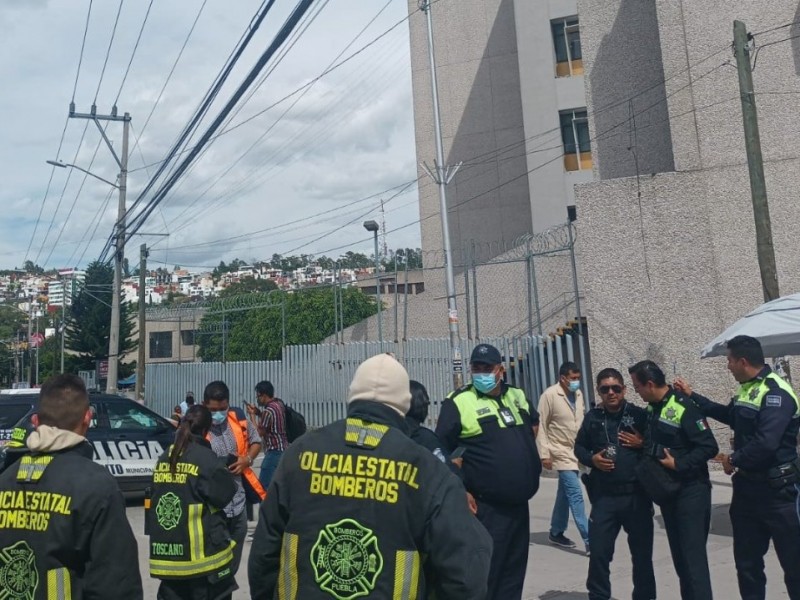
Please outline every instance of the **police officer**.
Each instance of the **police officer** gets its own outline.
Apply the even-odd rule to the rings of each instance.
[[[93,449],[85,439],[92,417],[88,396],[83,380],[73,375],[57,375],[43,384],[33,422],[36,429],[26,440],[28,452],[0,475],[0,597],[33,600],[56,598],[117,598],[127,600],[140,600],[143,596],[136,540],[127,519],[124,500],[114,479],[106,469],[92,461]]]
[[[646,411],[626,401],[623,377],[615,368],[605,368],[597,375],[597,389],[602,403],[587,414],[577,435],[575,446],[575,455],[581,463],[592,469],[588,477],[587,488],[592,506],[589,525],[589,534],[592,541],[587,587],[590,600],[607,600],[611,599],[610,568],[617,536],[622,527],[626,532],[633,563],[633,600],[650,600],[656,598],[656,587],[652,561],[653,543],[653,505],[637,482],[635,468],[641,455],[647,423]]]
[[[736,336],[727,342],[728,369],[740,385],[738,392],[727,405],[718,404],[693,392],[685,381],[677,380],[674,386],[691,395],[705,415],[731,426],[734,432],[733,453],[723,456],[724,471],[729,475],[733,473],[733,495],[730,511],[733,530],[734,554],[741,597],[745,600],[764,600],[766,584],[763,558],[772,539],[782,568],[787,591],[791,600],[800,600],[800,523],[798,515],[798,469],[796,445],[800,421],[800,404],[790,385],[764,364],[764,356],[759,340],[748,336]]]
[[[291,444],[284,454],[262,504],[249,560],[249,580],[252,599],[295,598],[306,600],[329,600],[345,598],[436,598],[440,600],[485,600],[492,541],[479,521],[469,513],[463,486],[438,458],[408,437],[404,417],[410,405],[409,378],[404,368],[387,353],[370,358],[359,366],[350,385],[347,418],[307,433]]]
[[[237,588],[231,567],[235,542],[231,540],[224,514],[220,509],[231,501],[237,489],[233,476],[213,451],[205,438],[211,428],[211,413],[206,407],[192,404],[184,416],[173,444],[159,459],[154,469],[152,492],[146,518],[148,532],[150,536],[150,576],[162,580],[158,594],[158,600],[215,600],[227,597]]]
[[[477,516],[489,532],[494,542],[487,600],[518,600],[521,596],[527,565],[529,545],[529,500],[538,491],[541,463],[536,446],[530,406],[522,390],[503,383],[503,367],[499,351],[491,345],[479,344],[472,352],[470,362],[473,382],[455,391],[443,402],[436,432],[447,450],[451,452],[458,446],[465,446],[462,468],[466,489],[477,501]]]
[[[677,487],[677,491],[667,500],[661,502],[660,506],[675,569],[680,581],[681,599],[686,600],[711,600],[712,594],[706,547],[711,517],[711,490],[707,462],[718,453],[717,443],[702,414],[695,404],[683,394],[667,385],[664,373],[653,361],[644,360],[629,368],[634,389],[648,405],[648,423],[645,438],[645,454],[658,460]]]

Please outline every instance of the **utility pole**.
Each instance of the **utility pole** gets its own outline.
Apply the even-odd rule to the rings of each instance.
[[[114,277],[112,293],[111,321],[109,338],[108,375],[106,389],[106,393],[113,393],[117,391],[118,375],[120,323],[120,301],[122,282],[122,265],[124,257],[125,237],[126,199],[129,130],[131,118],[128,112],[121,117],[117,115],[117,106],[112,107],[111,115],[98,115],[94,103],[89,114],[76,113],[74,103],[70,103],[69,118],[91,119],[96,125],[118,165],[120,167],[119,184],[118,214],[115,229]],[[108,121],[121,121],[123,125],[122,155],[118,157],[100,122],[101,120]]]
[[[33,330],[33,296],[29,296],[28,326],[27,336],[28,364],[28,388],[33,387],[33,379],[34,375],[33,368],[33,349],[31,341]]]
[[[737,64],[749,175],[754,215],[757,250],[764,300],[768,302],[780,296],[766,187],[755,96],[753,83],[749,41],[753,38],[747,32],[745,24],[740,21],[734,21],[734,51]]]
[[[137,400],[141,401],[143,397],[145,378],[145,351],[147,338],[146,333],[145,291],[146,279],[147,259],[149,255],[146,244],[141,244],[140,249],[139,282],[138,299],[138,351],[136,375],[135,390],[135,396]]]
[[[424,168],[439,188],[440,208],[446,279],[449,336],[452,358],[452,377],[454,389],[458,389],[463,384],[463,366],[457,308],[448,217],[446,186],[451,182],[461,165],[457,165],[452,169],[444,165],[444,155],[442,139],[440,110],[439,106],[431,8],[431,0],[419,0],[419,9],[426,13],[430,64],[436,151],[435,174],[427,165],[423,164]]]
[[[62,282],[62,316],[59,329],[60,331],[60,373],[64,375],[64,368],[65,362],[64,358],[65,346],[66,324],[66,285],[63,279]]]

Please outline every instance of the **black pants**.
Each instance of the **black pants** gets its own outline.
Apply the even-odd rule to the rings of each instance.
[[[529,509],[527,503],[516,505],[497,505],[478,500],[478,517],[493,539],[493,550],[489,575],[487,600],[521,600],[522,593],[527,564],[530,539],[529,528]]]
[[[797,488],[791,486],[780,491],[771,489],[766,481],[756,481],[737,474],[733,479],[733,497],[730,509],[730,515],[733,527],[734,557],[737,571],[740,593],[743,600],[765,600],[766,580],[763,557],[767,552],[771,538],[783,570],[786,589],[791,600],[800,600],[800,523]],[[773,588],[771,597],[779,593]]]
[[[626,532],[633,565],[633,600],[651,600],[656,598],[656,587],[652,561],[653,545],[653,509],[652,502],[642,494],[632,494],[617,496],[604,495],[600,493],[593,501],[589,524],[589,535],[591,542],[591,551],[587,584],[589,600],[607,600],[611,599],[610,569],[615,547],[615,543],[621,528]]]
[[[661,510],[675,569],[679,579],[682,600],[712,600],[712,594],[706,547],[710,527],[711,505],[711,485],[706,482],[692,482],[684,484],[674,500],[661,506]]]
[[[226,520],[229,533],[232,539],[236,544],[233,549],[234,558],[231,564],[232,576],[237,574],[242,558],[244,542],[246,537],[248,524],[246,511],[244,511],[235,517],[229,518]]]
[[[230,599],[233,592],[239,588],[233,577],[215,583],[211,583],[207,577],[180,580],[162,580],[157,595],[157,600],[223,600]]]

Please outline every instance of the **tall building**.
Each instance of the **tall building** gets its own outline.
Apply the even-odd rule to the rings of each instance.
[[[75,269],[64,269],[59,271],[59,276],[58,280],[48,282],[48,305],[52,307],[57,308],[64,306],[71,306],[72,300],[85,279],[87,272]]]
[[[449,227],[455,265],[460,264],[464,247],[476,247],[481,260],[501,252],[522,235],[540,232],[567,220],[567,207],[574,204],[574,185],[592,179],[592,154],[586,115],[580,26],[576,0],[445,0],[431,5],[445,158],[448,166],[464,162],[448,189]],[[417,160],[432,165],[436,157],[426,15],[418,10],[418,0],[409,0],[412,68]],[[420,167],[420,206],[422,245],[424,252],[439,251],[443,248],[438,191]]]
[[[724,10],[705,0],[643,2],[639,0],[581,0],[583,56],[596,181],[577,186],[578,248],[594,364],[624,366],[648,357],[664,365],[669,375],[683,375],[721,398],[735,386],[722,360],[699,360],[701,347],[763,301],[737,73],[731,51],[734,18],[744,22],[753,37],[750,55],[759,120],[778,276],[782,295],[800,291],[800,213],[796,199],[800,183],[800,128],[796,125],[800,106],[800,9],[797,0],[728,0]]]

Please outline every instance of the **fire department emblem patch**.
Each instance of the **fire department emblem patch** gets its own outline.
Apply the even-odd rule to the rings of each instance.
[[[311,560],[315,575],[315,579],[320,588],[338,600],[352,600],[359,597],[369,595],[375,587],[376,581],[383,568],[383,559],[378,546],[378,539],[371,530],[350,519],[344,519],[336,523],[328,525],[320,531],[317,541],[311,551]]]
[[[0,550],[0,600],[33,600],[39,581],[38,572],[36,568],[34,552],[24,540]]]
[[[179,524],[182,514],[182,510],[180,500],[173,492],[168,492],[159,498],[156,508],[156,514],[159,525],[164,529],[168,531],[175,528]]]

